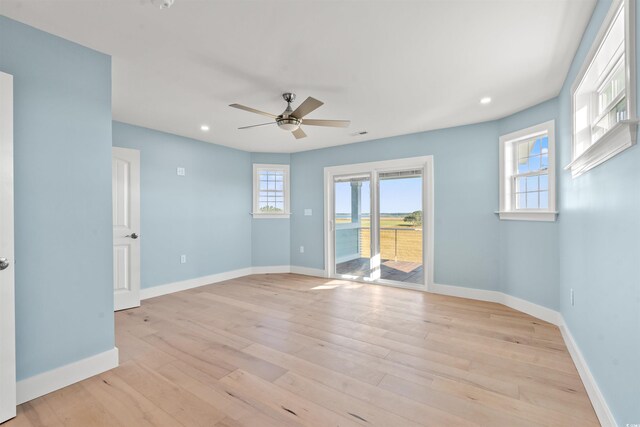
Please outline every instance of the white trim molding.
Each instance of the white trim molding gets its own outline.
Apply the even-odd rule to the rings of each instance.
[[[263,164],[253,163],[253,208],[251,214],[254,219],[286,219],[290,218],[290,164]],[[260,171],[275,172],[281,172],[283,175],[283,193],[284,199],[283,203],[284,209],[282,213],[272,212],[260,212],[259,208],[260,184]]]
[[[625,120],[619,122],[595,143],[593,144],[564,168],[571,172],[572,178],[576,178],[593,168],[601,164],[630,147],[636,144],[637,138],[637,128],[639,121],[637,120]]]
[[[558,213],[556,209],[555,136],[555,119],[546,122],[513,132],[499,137],[499,211],[496,212],[501,220],[544,221],[550,222],[555,221]],[[537,170],[533,173],[518,175],[517,166],[518,156],[517,147],[520,142],[525,143],[529,140],[546,136],[548,141],[548,162],[546,173],[548,179],[548,203],[547,208],[539,209],[516,209],[516,200],[515,179],[527,176],[535,176],[545,173],[544,169]]]
[[[405,287],[401,282],[391,283],[380,278],[379,223],[380,213],[378,192],[381,173],[408,170],[420,170],[422,174],[422,207],[424,221],[423,228],[423,261],[426,271],[423,283],[416,287],[427,291],[433,283],[434,277],[434,219],[435,215],[434,200],[434,159],[432,155],[414,157],[384,160],[380,161],[324,167],[324,233],[325,275],[332,278],[359,281],[357,277],[347,277],[336,273],[335,234],[337,227],[334,220],[335,191],[334,186],[335,178],[344,177],[367,177],[370,181],[371,198],[370,196],[371,237],[372,253],[376,255],[371,258],[372,264],[373,278],[359,278],[368,283],[374,282],[401,287]]]
[[[609,10],[571,87],[572,140],[571,145],[571,161],[565,168],[575,178],[606,161],[630,147],[636,144],[638,119],[636,111],[636,0],[612,0]],[[600,111],[599,98],[600,90],[611,77],[620,63],[624,63],[625,89],[610,100],[604,111]],[[615,123],[598,139],[594,140],[594,129],[601,119],[605,119],[615,111]],[[619,24],[625,27],[619,31],[613,28]],[[625,110],[618,110],[619,103],[624,103]],[[610,126],[610,117],[605,126]],[[623,41],[617,39],[622,34]]]
[[[282,274],[291,272],[291,266],[287,265],[282,265],[278,266],[253,266],[251,269],[251,274]]]
[[[249,275],[254,274],[251,267],[241,269],[194,278],[146,288],[141,289],[140,298],[143,300],[190,289],[237,278]]]
[[[561,324],[558,325],[568,350],[581,378],[595,411],[602,426],[609,427],[616,427],[617,423],[594,377],[589,368],[587,363],[563,318],[561,316]]]
[[[439,294],[492,302],[499,303],[532,316],[553,324],[558,326],[561,317],[559,312],[514,296],[509,295],[499,291],[470,288],[458,286],[439,284],[434,284],[431,292]]]
[[[291,265],[291,273],[296,274],[311,276],[323,278],[328,278],[325,270],[313,268],[299,266],[295,266]]]
[[[109,370],[118,367],[118,349],[115,347],[109,350],[37,375],[25,379],[18,382],[16,386],[17,392],[17,403],[21,404],[78,382]]]

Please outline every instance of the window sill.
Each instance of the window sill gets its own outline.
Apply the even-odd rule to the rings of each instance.
[[[608,160],[636,143],[637,128],[638,120],[624,120],[619,122],[597,141],[565,167],[565,170],[570,170],[573,178],[577,177]]]
[[[538,212],[534,211],[498,211],[494,213],[499,215],[499,220],[510,220],[531,221],[552,222],[556,221],[558,213],[557,211],[542,211]]]
[[[290,213],[276,214],[255,213],[252,212],[251,214],[253,217],[253,219],[289,219],[290,217]]]

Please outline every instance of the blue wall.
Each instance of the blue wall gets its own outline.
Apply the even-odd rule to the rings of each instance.
[[[107,56],[0,16],[0,70],[14,76],[14,112],[16,325],[17,378],[20,380],[107,350],[114,347],[111,206],[111,60]]]
[[[290,219],[280,218],[259,218],[257,219],[252,219],[252,242],[251,249],[253,266],[290,266]],[[251,156],[251,163],[264,164],[290,164],[290,154],[285,154],[253,153]],[[251,192],[248,197],[252,204],[253,192]],[[252,165],[248,171],[252,180]]]
[[[494,212],[498,209],[498,159],[497,126],[495,122],[479,124],[421,133],[292,154],[291,159],[292,189],[291,244],[291,265],[324,270],[323,223],[324,190],[323,179],[324,167],[338,165],[428,155],[434,155],[435,207],[435,282],[440,283],[494,290],[499,288],[498,260],[499,222]],[[313,216],[303,216],[304,208],[312,208]],[[297,250],[301,245],[305,245],[305,254]]]
[[[610,0],[599,1],[559,97],[501,120],[287,155],[247,153],[121,123],[113,123],[113,145],[142,150],[142,268],[143,288],[250,266],[291,265],[323,269],[323,168],[327,166],[427,155],[434,155],[435,187],[435,282],[501,291],[561,311],[620,425],[640,420],[640,194],[640,148],[633,147],[575,180],[563,168],[570,160],[571,120],[569,89],[610,5]],[[7,19],[0,16],[0,70],[15,75],[16,293],[18,379],[25,378],[113,347],[111,224],[111,140],[110,59],[106,56]],[[493,212],[498,209],[498,136],[555,118],[559,217],[556,223],[499,221]],[[251,163],[290,163],[292,215],[290,220],[251,220]],[[538,264],[537,275],[521,274],[533,258]],[[569,289],[575,289],[576,306],[569,305]],[[175,175],[178,166],[187,168],[185,178]],[[187,264],[179,264],[180,254],[187,254]],[[302,215],[307,207],[313,210],[313,216]]]
[[[244,268],[251,266],[251,155],[245,152],[140,127],[113,122],[113,146],[137,149],[141,151],[141,279],[143,288]],[[183,167],[187,170],[185,176],[177,176],[176,167]],[[183,254],[187,255],[187,262],[181,265],[179,257]]]
[[[507,221],[500,221],[500,261],[499,266],[501,290],[509,294],[556,310],[559,310],[559,269],[558,234],[559,222]],[[498,135],[503,135],[551,120],[558,120],[558,99],[553,99],[498,121]],[[563,174],[563,165],[556,158],[556,176]],[[556,152],[559,146],[568,143],[565,139],[559,138],[556,134]],[[532,261],[539,267],[532,268]]]
[[[567,171],[560,174],[559,269],[559,306],[567,324],[584,355],[619,424],[639,423],[640,417],[640,147],[634,146],[574,180]],[[570,88],[610,6],[610,0],[599,1],[559,96],[558,155],[562,167],[570,162],[571,120]],[[575,291],[575,306],[570,305],[570,288]],[[640,31],[635,48],[640,48]],[[640,16],[636,16],[636,22],[640,23]]]

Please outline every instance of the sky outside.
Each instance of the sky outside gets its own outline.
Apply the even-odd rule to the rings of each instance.
[[[422,180],[419,176],[414,178],[392,179],[385,179],[380,181],[380,213],[410,213],[422,209]],[[348,182],[340,182],[335,184],[335,200],[336,212],[339,214],[350,214],[351,210],[351,184]],[[366,214],[370,213],[370,182],[362,182],[362,213]]]

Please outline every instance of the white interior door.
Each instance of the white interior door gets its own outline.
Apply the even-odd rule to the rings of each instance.
[[[13,183],[13,79],[11,75],[0,72],[0,423],[16,416],[16,379],[15,356],[15,316],[14,307],[15,303],[14,262]]]
[[[140,306],[140,152],[137,150],[113,147],[112,160],[113,228],[114,296],[114,310],[120,310]]]

